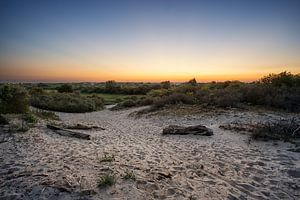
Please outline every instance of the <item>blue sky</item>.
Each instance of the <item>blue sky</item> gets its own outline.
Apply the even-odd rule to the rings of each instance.
[[[111,79],[123,81],[157,81],[165,79],[176,80],[183,80],[190,77],[198,77],[203,80],[234,79],[248,80],[257,78],[263,74],[288,70],[296,73],[300,73],[300,11],[300,1],[295,0],[269,1],[265,0],[257,1],[232,0],[222,1],[178,1],[174,0],[148,1],[112,1],[71,0],[9,1],[1,0],[0,5],[0,58],[1,80],[44,80],[101,81]]]

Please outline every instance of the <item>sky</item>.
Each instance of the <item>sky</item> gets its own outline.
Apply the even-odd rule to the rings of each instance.
[[[195,77],[198,81],[216,81],[231,80],[252,81],[270,73],[278,73],[284,71],[289,71],[293,73],[300,73],[300,0],[196,0],[147,0],[105,0],[68,0],[0,0],[0,81],[68,82],[103,81],[109,80],[124,81],[151,81],[156,82],[167,80],[181,82]]]

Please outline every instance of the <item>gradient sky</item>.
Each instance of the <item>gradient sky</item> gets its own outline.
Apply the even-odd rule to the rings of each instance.
[[[295,73],[300,73],[300,0],[294,0],[217,0],[198,1],[184,0],[150,0],[146,1],[114,0],[101,1],[81,0],[39,0],[35,1],[27,0],[0,0],[0,80],[5,81],[103,81],[113,79],[119,81],[160,81],[164,80],[179,81],[184,81],[194,77],[199,81],[222,80],[235,80],[250,81],[272,72],[277,73],[285,70]]]

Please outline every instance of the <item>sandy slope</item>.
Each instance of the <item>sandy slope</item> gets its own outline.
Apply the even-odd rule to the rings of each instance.
[[[73,114],[59,113],[64,123],[81,123],[97,125],[106,129],[99,131],[86,131],[92,135],[92,140],[88,141],[60,136],[45,128],[43,124],[25,134],[6,135],[6,142],[0,143],[0,196],[5,199],[140,199],[300,199],[300,154],[286,151],[291,144],[285,143],[263,142],[249,142],[247,136],[218,129],[220,124],[237,120],[246,122],[268,120],[285,117],[287,114],[239,111],[235,110],[219,112],[206,112],[190,115],[149,115],[137,118],[127,116],[138,108],[124,111],[113,111],[105,110],[98,112],[82,114]],[[187,125],[203,124],[213,129],[215,135],[211,137],[195,136],[161,136],[162,128],[170,124]],[[96,188],[98,177],[109,172],[115,173],[117,177],[117,183],[112,187],[105,189]],[[122,177],[128,169],[136,174],[137,180],[133,181],[123,180]],[[105,154],[114,155],[115,161],[108,163],[99,163],[100,158]]]

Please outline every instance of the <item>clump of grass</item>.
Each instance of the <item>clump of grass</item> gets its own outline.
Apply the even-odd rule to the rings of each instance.
[[[102,158],[101,157],[99,161],[100,163],[105,162],[113,162],[115,159],[114,155],[109,155],[105,154]]]
[[[273,122],[270,122],[262,124],[257,124],[254,128],[251,135],[251,138],[257,140],[261,139],[262,140],[275,140],[292,141],[293,139],[300,138],[300,123],[299,125],[293,117],[292,119],[282,120],[277,121]]]
[[[23,120],[28,123],[33,124],[37,123],[38,120],[34,114],[30,112],[27,113],[23,115]]]
[[[126,171],[124,176],[123,177],[124,180],[131,180],[135,181],[136,179],[136,177],[134,173],[132,172],[134,171]]]
[[[113,174],[106,174],[102,176],[101,176],[98,181],[97,184],[99,188],[104,188],[114,185],[116,182],[116,176]]]
[[[267,122],[263,123],[255,123],[245,124],[236,122],[234,123],[222,125],[219,127],[225,130],[232,130],[238,132],[246,132],[250,133],[250,135],[251,139],[256,140],[265,140],[263,141],[272,140],[280,140],[292,142],[295,139],[300,138],[300,126],[299,122],[297,122],[295,118],[290,118],[292,119],[287,119]]]
[[[59,116],[54,113],[55,112],[47,111],[40,110],[36,110],[32,112],[35,113],[33,114],[40,118],[42,119],[49,120],[59,120]]]
[[[23,125],[17,124],[11,124],[9,127],[9,132],[12,133],[21,132],[25,132],[29,130],[30,128],[31,127],[26,124],[21,124]]]

